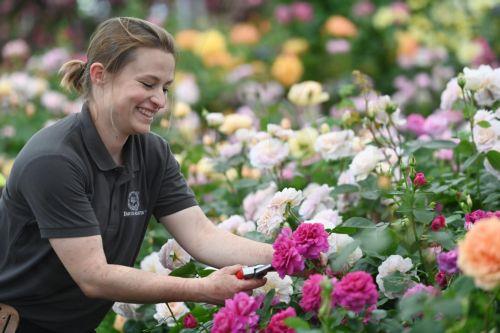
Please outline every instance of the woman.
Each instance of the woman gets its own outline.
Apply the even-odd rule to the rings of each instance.
[[[143,20],[132,18],[113,18],[102,23],[92,36],[87,53],[87,63],[75,60],[64,64],[61,70],[63,87],[77,89],[85,101],[81,113],[71,115],[34,135],[17,157],[0,202],[0,302],[16,307],[21,317],[20,332],[93,332],[115,301],[138,303],[157,303],[175,301],[189,301],[219,304],[239,291],[250,291],[265,284],[264,279],[240,280],[234,276],[242,265],[271,263],[273,247],[230,234],[214,226],[198,206],[180,171],[167,143],[157,135],[150,133],[150,126],[155,116],[166,107],[166,92],[174,79],[175,55],[173,39],[166,31]],[[196,259],[211,266],[225,267],[205,278],[187,279],[160,275],[132,268],[144,236],[148,221],[152,215],[165,226],[169,233]]]

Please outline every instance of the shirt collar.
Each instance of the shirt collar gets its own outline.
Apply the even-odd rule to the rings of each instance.
[[[88,108],[88,104],[84,102],[80,116],[80,121],[84,143],[92,158],[101,171],[108,171],[117,168],[118,166],[114,161],[104,144],[98,132],[92,119],[91,114]],[[123,152],[124,162],[127,169],[133,172],[139,170],[139,166],[136,145],[137,139],[136,135],[130,135],[123,148]]]

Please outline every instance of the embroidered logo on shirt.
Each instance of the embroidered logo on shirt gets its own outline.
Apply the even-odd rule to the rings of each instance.
[[[130,191],[128,197],[127,204],[130,211],[125,211],[123,212],[125,217],[128,216],[135,216],[144,215],[146,211],[144,210],[139,210],[140,205],[139,192],[140,191]]]

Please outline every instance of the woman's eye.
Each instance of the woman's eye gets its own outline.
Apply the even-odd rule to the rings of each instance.
[[[141,82],[144,86],[148,88],[152,88],[153,86],[153,85],[145,83],[146,82]]]
[[[163,91],[165,94],[169,92],[169,89],[167,88],[163,88]]]

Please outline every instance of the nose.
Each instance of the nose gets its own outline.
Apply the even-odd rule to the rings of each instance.
[[[159,89],[155,90],[153,95],[151,96],[151,100],[154,105],[155,105],[157,109],[161,109],[165,107],[166,103],[166,94],[164,93],[162,88],[160,87]]]

